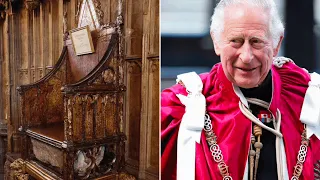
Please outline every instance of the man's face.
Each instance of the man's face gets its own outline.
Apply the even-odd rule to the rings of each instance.
[[[225,23],[223,32],[221,33],[220,42],[215,42],[215,51],[220,57],[224,72],[227,78],[236,85],[243,88],[251,88],[256,87],[263,82],[269,72],[273,58],[277,54],[278,48],[274,48],[272,44],[272,39],[269,32],[269,17],[264,9],[242,5],[238,5],[225,8]]]

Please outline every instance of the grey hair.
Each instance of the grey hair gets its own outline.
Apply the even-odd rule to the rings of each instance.
[[[268,10],[270,19],[269,26],[269,32],[272,38],[273,46],[276,47],[280,39],[280,36],[283,35],[284,31],[284,26],[280,18],[275,4],[273,0],[221,0],[217,5],[211,18],[211,23],[210,30],[214,37],[216,42],[220,42],[221,34],[223,30],[224,26],[224,13],[225,7],[227,7],[231,5],[249,5],[263,8],[264,9]]]

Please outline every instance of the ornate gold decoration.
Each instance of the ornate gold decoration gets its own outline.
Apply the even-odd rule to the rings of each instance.
[[[67,108],[68,112],[67,115],[67,119],[68,127],[67,125],[68,131],[68,137],[69,135],[71,139],[72,133],[72,100],[70,99],[68,99],[67,104]]]
[[[99,77],[98,75],[98,78],[92,83],[95,84],[109,84],[115,81],[116,81],[115,73],[113,69],[108,69],[104,71],[103,71]]]
[[[121,172],[119,176],[119,180],[136,180],[136,178],[134,176],[124,172]]]
[[[40,0],[26,0],[25,3],[26,8],[31,11],[39,7],[40,5]]]
[[[67,12],[65,9],[63,17],[63,28],[64,40],[66,40],[68,36],[68,29],[67,24],[68,26],[67,21]]]
[[[210,150],[212,154],[212,156],[214,160],[218,165],[218,170],[219,168],[220,173],[224,180],[232,180],[232,176],[231,178],[228,168],[228,167],[225,162],[223,156],[222,152],[219,145],[217,143],[217,137],[213,131],[212,126],[211,120],[209,115],[207,114],[206,114],[204,119],[205,119],[204,127],[206,139]]]
[[[120,124],[119,123],[120,128],[119,126],[120,130],[120,132],[123,132],[123,128],[124,124],[123,118],[124,114],[123,116],[123,111],[122,108],[119,112]],[[123,106],[124,97],[123,93],[121,96],[120,94],[119,102],[119,106]]]
[[[25,162],[21,159],[20,158],[16,160],[10,164],[10,175],[13,179],[22,180],[27,180],[29,179],[27,174],[25,172]]]
[[[103,19],[104,13],[101,9],[101,2],[100,4],[99,0],[93,0],[93,2],[95,9],[97,17],[97,19],[100,25],[101,23],[102,25],[102,21]]]
[[[305,161],[307,153],[307,149],[309,144],[309,140],[306,135],[306,127],[304,124],[304,129],[301,136],[301,143],[297,158],[297,162],[295,166],[294,165],[294,170],[293,175],[291,179],[292,180],[299,180],[300,176],[302,173],[303,168],[303,164]]]
[[[205,118],[204,129],[208,146],[212,154],[214,160],[217,164],[220,171],[220,173],[224,180],[232,180],[231,174],[228,171],[228,167],[226,164],[223,168],[220,166],[221,162],[225,164],[223,157],[222,152],[218,144],[217,143],[217,137],[215,133],[213,131],[213,126],[209,115],[207,114],[206,113]],[[295,164],[293,174],[291,180],[299,180],[299,178],[302,172],[303,168],[303,164],[306,158],[307,153],[307,149],[309,142],[308,138],[306,136],[306,126],[304,126],[304,129],[301,136],[301,143],[299,152],[298,153],[296,166]],[[254,135],[259,137],[260,135],[261,137],[260,129],[254,129]],[[258,148],[262,149],[262,144],[256,144],[256,149]],[[254,175],[249,175],[252,177],[249,179],[255,179]],[[252,137],[251,140],[251,144],[253,140],[253,138]],[[250,155],[252,151],[251,151],[249,155]],[[259,139],[258,142],[260,141]]]
[[[122,25],[123,23],[123,17],[122,12],[123,0],[118,0],[118,8],[117,12],[118,10],[117,14],[117,18],[116,22],[118,26]]]
[[[113,83],[111,82],[115,81],[115,74],[113,70],[109,69],[108,69],[106,70],[102,73],[102,76],[105,83]]]
[[[77,9],[75,17],[75,22],[79,22],[79,18],[81,5],[82,3],[79,1],[77,5]]]
[[[68,104],[71,104],[71,99],[66,96],[64,98],[64,135],[67,142],[70,138],[71,132],[69,130],[69,126],[71,126],[71,124],[69,122],[69,118],[73,117],[72,116],[71,110],[69,108]]]
[[[123,15],[122,11],[123,5],[123,0],[118,0],[118,12],[116,20],[116,26],[117,32],[119,36],[118,49],[118,53],[120,61],[122,61],[124,58],[124,48],[123,35],[122,31],[123,21]]]

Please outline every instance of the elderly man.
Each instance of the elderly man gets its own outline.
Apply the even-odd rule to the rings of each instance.
[[[272,180],[277,179],[306,180],[319,179],[320,141],[320,79],[318,74],[310,74],[305,70],[295,65],[291,59],[280,57],[276,57],[282,43],[284,29],[272,0],[221,0],[217,6],[212,17],[211,34],[216,54],[220,56],[221,63],[215,65],[210,72],[199,76],[194,73],[187,73],[178,76],[177,85],[163,91],[161,95],[161,142],[162,147],[161,168],[161,176],[163,180],[176,179],[184,180],[191,179],[211,179],[236,180],[247,179]]]

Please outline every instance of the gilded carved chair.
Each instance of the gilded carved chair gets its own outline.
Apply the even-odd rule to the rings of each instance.
[[[79,20],[80,27],[86,23],[94,27],[91,33],[93,44],[96,51],[91,54],[76,56],[70,35],[65,37],[65,45],[59,59],[53,69],[39,81],[18,87],[18,91],[20,95],[20,131],[22,135],[22,159],[24,160],[25,172],[34,178],[39,179],[91,179],[95,178],[102,179],[120,179],[124,164],[124,142],[126,138],[122,130],[123,118],[123,103],[125,87],[123,80],[122,36],[121,32],[122,18],[121,8],[123,2],[119,0],[119,9],[116,22],[105,25],[96,24],[95,20]],[[84,8],[91,8],[89,3],[86,7],[83,3],[81,12],[86,12]]]

